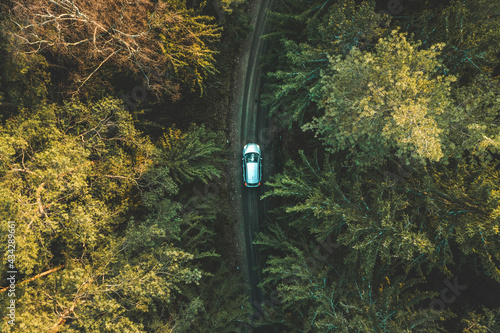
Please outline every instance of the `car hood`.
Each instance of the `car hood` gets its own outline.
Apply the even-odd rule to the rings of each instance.
[[[254,184],[259,183],[260,179],[259,178],[259,163],[255,163],[251,162],[253,163],[247,163],[247,180],[249,184]]]

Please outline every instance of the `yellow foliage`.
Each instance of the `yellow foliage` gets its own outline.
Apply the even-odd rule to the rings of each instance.
[[[180,129],[175,129],[169,128],[167,133],[164,133],[164,135],[162,143],[163,147],[167,149],[168,150],[172,150],[173,144],[174,146],[176,142],[182,141],[186,138],[186,134],[183,134]]]

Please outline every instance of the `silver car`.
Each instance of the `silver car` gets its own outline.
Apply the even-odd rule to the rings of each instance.
[[[262,162],[261,151],[260,146],[254,143],[250,143],[245,145],[243,149],[243,177],[244,183],[246,187],[256,187],[260,186],[261,182],[262,172]]]

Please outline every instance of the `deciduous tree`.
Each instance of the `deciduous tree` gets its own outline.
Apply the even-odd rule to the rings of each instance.
[[[427,50],[418,50],[419,43],[414,44],[406,40],[405,36],[394,30],[390,37],[379,40],[374,53],[364,52],[354,47],[345,59],[337,56],[331,58],[332,74],[323,77],[321,87],[315,90],[318,94],[317,100],[320,106],[324,108],[325,114],[305,125],[302,129],[313,130],[334,152],[346,150],[353,156],[354,163],[367,166],[381,164],[389,154],[394,154],[407,163],[412,159],[424,163],[428,160],[438,161],[445,157],[445,148],[442,144],[442,132],[448,118],[453,118],[453,105],[450,84],[457,79],[451,75],[443,75],[443,67],[438,51],[443,45],[437,45]]]
[[[220,36],[220,28],[210,22],[211,18],[197,14],[194,10],[186,8],[185,3],[174,1],[155,1],[145,0],[123,1],[84,1],[42,0],[32,1],[16,0],[11,11],[11,24],[7,26],[19,52],[50,54],[52,61],[62,62],[69,67],[76,66],[75,70],[70,70],[71,80],[74,84],[72,93],[78,93],[81,87],[107,64],[112,64],[115,68],[132,72],[138,77],[142,77],[147,88],[156,93],[166,93],[174,98],[178,98],[180,90],[179,85],[184,84],[192,88],[197,87],[202,89],[204,77],[215,71],[213,53],[210,43],[218,40]]]
[[[264,37],[271,42],[280,46],[274,57],[270,57],[269,66],[278,70],[270,72],[272,93],[266,95],[265,100],[271,106],[270,113],[279,112],[290,116],[287,125],[291,127],[291,121],[295,120],[302,125],[305,114],[309,116],[316,114],[315,93],[312,89],[320,85],[321,72],[329,72],[328,57],[335,54],[345,55],[354,47],[360,47],[366,49],[371,49],[377,40],[385,35],[385,29],[380,26],[383,16],[375,12],[375,3],[371,1],[364,1],[358,5],[352,0],[329,3],[325,1],[316,1],[307,4],[299,1],[284,1],[278,2],[273,6],[277,9],[271,12],[272,30]]]

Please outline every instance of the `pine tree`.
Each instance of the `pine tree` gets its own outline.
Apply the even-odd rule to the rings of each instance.
[[[423,46],[428,47],[437,43],[445,43],[443,51],[446,67],[454,74],[468,80],[481,73],[490,74],[499,64],[497,55],[500,26],[500,7],[498,2],[493,0],[484,0],[472,2],[461,0],[455,0],[436,8],[424,8],[409,19],[414,21],[409,25],[409,30],[415,33],[415,38],[423,41]],[[400,26],[408,26],[404,23]]]

